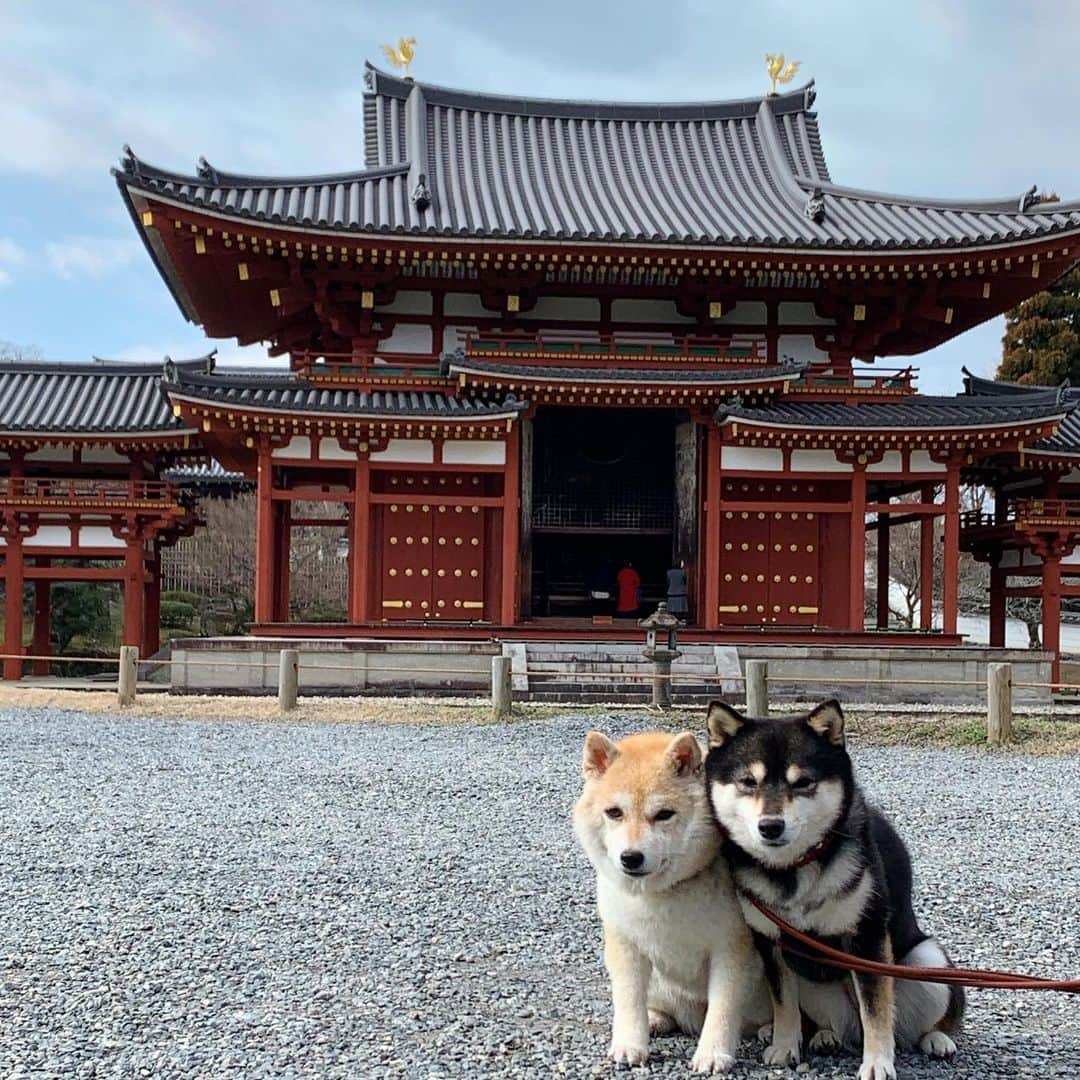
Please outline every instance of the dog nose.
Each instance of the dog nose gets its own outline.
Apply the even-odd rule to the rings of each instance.
[[[762,837],[767,840],[775,840],[780,838],[785,829],[785,822],[783,817],[760,817],[758,824],[758,830]]]
[[[623,867],[628,870],[636,870],[641,868],[644,862],[644,855],[641,851],[633,850],[626,850],[621,853],[620,860]]]

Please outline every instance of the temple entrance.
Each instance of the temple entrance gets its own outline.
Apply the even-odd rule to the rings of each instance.
[[[531,502],[531,611],[533,616],[588,618],[616,615],[617,576],[622,566],[631,565],[641,578],[640,612],[651,611],[666,592],[666,574],[674,557],[676,506],[676,430],[681,415],[675,410],[541,407],[534,421]]]

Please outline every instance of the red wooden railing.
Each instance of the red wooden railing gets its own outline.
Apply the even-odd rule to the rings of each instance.
[[[895,391],[914,393],[918,369],[909,366],[905,368],[877,368],[872,372],[861,369],[845,370],[837,372],[829,371],[809,371],[799,381],[798,386],[841,391],[852,390],[859,392],[884,392]]]
[[[292,352],[292,368],[299,373],[316,378],[320,375],[333,376],[348,376],[360,379],[375,377],[391,377],[398,374],[413,376],[424,375],[438,375],[440,363],[438,356],[434,354],[390,352],[381,350],[374,356],[358,356],[352,353],[317,352],[301,351]]]
[[[992,512],[974,510],[961,513],[961,527],[965,529],[990,528],[1004,526],[1038,527],[1042,525],[1052,526],[1063,522],[1080,530],[1080,499],[1036,499],[1011,500],[1006,509],[1004,519],[1000,519]]]
[[[147,502],[165,505],[178,502],[179,490],[176,485],[160,481],[84,478],[30,477],[2,477],[0,481],[0,502],[49,502],[111,504],[122,502]]]

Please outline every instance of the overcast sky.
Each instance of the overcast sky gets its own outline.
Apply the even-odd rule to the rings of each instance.
[[[416,78],[450,86],[526,95],[625,100],[693,100],[751,96],[768,90],[762,53],[781,50],[803,62],[800,76],[816,78],[824,150],[837,183],[935,196],[1015,196],[1035,183],[1066,198],[1080,196],[1080,64],[1080,0],[998,0],[877,2],[676,0],[608,3],[560,0],[518,5],[487,0],[418,3],[411,0],[182,0],[0,0],[0,339],[39,345],[50,358],[182,356],[205,351],[205,338],[179,312],[138,241],[109,171],[126,143],[153,163],[191,171],[200,154],[225,171],[288,174],[356,169],[362,165],[362,61],[381,62],[380,44],[406,34],[417,36]],[[1001,320],[996,320],[921,358],[923,391],[959,390],[960,365],[990,373],[1000,357]],[[223,355],[237,354],[234,342],[220,342]]]

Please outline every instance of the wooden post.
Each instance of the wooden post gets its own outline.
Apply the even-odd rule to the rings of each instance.
[[[936,518],[932,516],[921,516],[920,521],[920,630],[929,632],[933,626],[934,570],[934,533]],[[921,499],[923,503],[934,503],[935,485],[924,485],[921,491]]]
[[[144,638],[141,649],[141,655],[145,658],[155,655],[160,648],[161,565],[161,552],[159,539],[155,538],[152,543],[152,556],[148,565],[148,578],[145,589]]]
[[[706,629],[718,629],[720,625],[721,541],[722,503],[721,448],[721,433],[713,423],[707,429],[705,444],[705,500],[703,557],[698,566],[698,577],[703,580],[703,598],[704,610],[698,613],[698,622]]]
[[[503,720],[509,718],[512,708],[511,657],[498,655],[492,657],[491,672],[491,690],[492,712],[494,720]]]
[[[349,552],[351,572],[351,587],[349,603],[349,618],[351,623],[363,623],[369,621],[372,545],[371,532],[370,485],[370,460],[365,452],[357,460],[354,475],[354,498],[351,525]]]
[[[878,629],[887,630],[889,625],[890,550],[890,516],[886,513],[879,513],[877,520],[877,563],[876,596],[876,625]]]
[[[520,455],[520,427],[515,424],[508,434],[506,442],[506,459],[502,516],[502,536],[500,622],[504,626],[513,626],[516,620],[518,590],[521,468]]]
[[[274,537],[274,521],[272,497],[273,471],[270,442],[264,435],[259,444],[257,483],[256,536],[254,622],[259,623],[273,622],[274,596],[274,559],[276,547]]]
[[[274,505],[275,530],[274,585],[274,622],[287,623],[290,618],[290,564],[291,542],[291,503],[287,501],[280,501]]]
[[[129,645],[125,645],[120,647],[120,653],[118,669],[118,704],[123,707],[134,705],[136,698],[139,651],[137,647]]]
[[[293,710],[297,707],[298,699],[298,665],[299,651],[291,649],[285,649],[280,651],[279,670],[278,699],[280,712],[288,712]]]
[[[34,609],[34,622],[31,652],[37,657],[47,657],[51,654],[50,643],[50,617],[51,583],[47,578],[34,581],[35,604]],[[48,659],[31,661],[31,674],[38,676],[48,676],[50,669],[50,663]],[[48,559],[39,558],[36,563],[40,566],[50,564]]]
[[[768,700],[767,681],[768,665],[766,661],[758,660],[747,660],[745,664],[746,708],[748,715],[753,718],[766,718],[768,714]]]
[[[949,461],[945,487],[945,511],[942,590],[943,604],[943,619],[942,626],[944,634],[956,634],[957,628],[959,585],[959,489],[960,467],[959,461]]]
[[[1012,738],[1012,666],[1008,663],[989,663],[987,667],[987,730],[988,744],[999,745],[1010,742]]]
[[[989,608],[989,643],[991,647],[1004,648],[1006,643],[1006,599],[1007,571],[999,565],[992,565],[990,569]]]
[[[123,603],[123,644],[138,647],[142,645],[144,634],[145,590],[145,575],[143,541],[139,530],[133,522],[129,524],[130,532],[126,541],[124,568]]]
[[[1060,680],[1060,635],[1061,613],[1061,577],[1060,554],[1054,552],[1043,556],[1042,593],[1042,648],[1052,654],[1052,668],[1051,681],[1057,684]]]
[[[24,563],[22,537],[10,528],[6,535],[6,542],[3,551],[5,559],[5,624],[4,653],[16,657],[3,660],[3,677],[7,680],[19,680],[22,675],[22,661],[17,657],[23,653],[23,609]]]
[[[865,463],[854,465],[851,484],[850,549],[850,598],[848,624],[850,630],[862,632],[865,628],[866,525],[866,498],[867,488]]]
[[[519,618],[527,618],[532,615],[533,554],[533,536],[532,529],[535,434],[534,420],[523,415],[518,422],[520,429],[519,454],[520,458],[519,552],[518,611]]]

